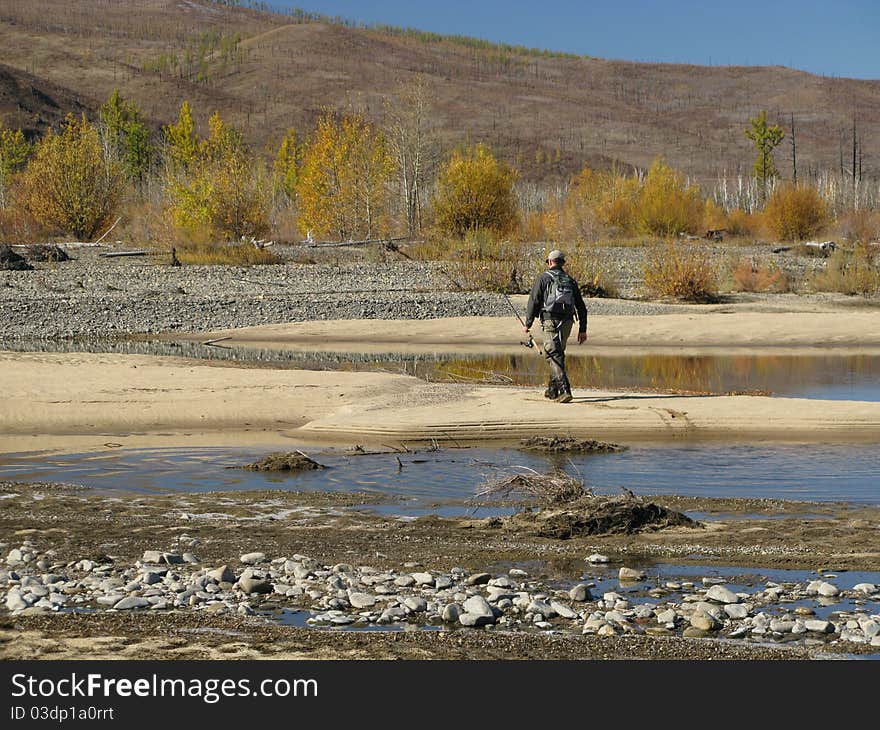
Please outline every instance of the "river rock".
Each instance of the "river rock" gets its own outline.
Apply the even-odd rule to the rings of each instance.
[[[610,560],[606,555],[595,553],[590,555],[585,558],[586,561],[592,564],[606,564],[610,562]]]
[[[466,585],[471,586],[487,584],[492,578],[491,574],[483,572],[485,573],[476,573],[469,576],[465,581]]]
[[[614,627],[610,623],[606,623],[599,627],[596,633],[600,636],[613,636],[617,633]]]
[[[272,585],[268,580],[261,578],[256,578],[243,575],[238,581],[237,585],[246,595],[257,594],[267,594],[273,591]]]
[[[675,623],[678,619],[678,615],[674,609],[670,608],[656,614],[656,619],[658,623],[667,624]]]
[[[834,633],[834,626],[832,622],[825,620],[813,619],[811,620],[804,620],[804,626],[808,631],[820,633]]]
[[[862,593],[869,595],[876,593],[878,589],[876,585],[869,583],[858,583],[853,588],[854,591]]]
[[[261,552],[252,552],[250,553],[242,554],[240,557],[240,562],[247,565],[252,565],[266,561],[266,554]]]
[[[508,571],[508,575],[513,578],[527,578],[529,574],[524,570],[517,568],[512,568]]]
[[[369,594],[358,592],[353,592],[349,594],[348,600],[352,607],[359,609],[369,608],[375,605],[377,598],[374,596]]]
[[[427,609],[427,601],[423,598],[419,596],[410,596],[404,599],[403,604],[413,612],[425,612]]]
[[[434,585],[434,577],[431,573],[425,572],[417,572],[411,574],[417,585],[422,586],[430,586]]]
[[[703,611],[696,611],[690,618],[690,622],[691,626],[701,631],[708,632],[714,630],[717,626],[718,623],[714,617]]]
[[[228,565],[223,565],[209,572],[206,574],[219,583],[227,582],[230,583],[235,583],[236,577],[234,573]]]
[[[439,590],[449,588],[453,585],[453,581],[451,577],[443,574],[434,576],[434,587]]]
[[[462,612],[461,608],[457,603],[446,604],[441,614],[441,617],[444,622],[451,623],[457,622]]]
[[[751,609],[748,604],[725,604],[723,608],[724,612],[732,619],[743,619],[747,617]]]
[[[736,604],[740,602],[740,599],[734,592],[722,585],[717,584],[711,586],[705,594],[707,598],[722,604]]]
[[[550,601],[550,607],[556,614],[565,619],[574,619],[578,618],[578,614],[569,607],[557,601]]]
[[[542,600],[532,600],[527,608],[527,612],[535,614],[540,614],[545,618],[551,618],[556,615],[556,611],[552,608],[550,604]]]
[[[133,596],[129,596],[122,599],[112,606],[116,610],[127,610],[140,608],[144,608],[150,606],[150,602],[145,598]]]
[[[408,574],[404,574],[394,579],[394,584],[401,587],[409,587],[415,585],[416,581],[414,577]]]
[[[7,594],[6,601],[6,606],[9,611],[23,610],[29,606],[22,597],[21,593],[16,590],[12,590]]]
[[[833,597],[839,595],[840,591],[837,587],[832,584],[823,581],[817,588],[817,591],[820,596],[829,597]]]
[[[569,598],[573,601],[579,602],[592,601],[593,599],[590,589],[586,584],[581,583],[573,587],[569,592]]]
[[[506,589],[517,589],[517,584],[507,576],[500,576],[489,581],[487,585],[489,586]]]
[[[483,596],[475,595],[470,597],[464,602],[463,607],[465,614],[470,614],[476,616],[491,617],[494,621],[494,612],[491,606]]]
[[[145,563],[150,563],[157,564],[162,562],[163,551],[153,550],[148,550],[144,552],[141,560]]]
[[[479,615],[471,613],[464,613],[459,616],[459,623],[464,626],[473,627],[483,626],[493,624],[495,620],[494,616]]]
[[[794,622],[790,620],[778,619],[773,619],[770,623],[769,627],[772,632],[777,633],[791,633],[794,626]]]
[[[631,581],[631,582],[644,580],[646,576],[645,572],[642,570],[625,567],[621,567],[619,570],[618,577],[620,581]]]

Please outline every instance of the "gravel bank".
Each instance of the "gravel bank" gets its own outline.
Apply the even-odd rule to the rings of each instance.
[[[501,294],[459,291],[437,262],[396,261],[364,262],[339,255],[329,263],[303,264],[294,262],[295,247],[279,247],[284,265],[244,267],[216,266],[170,267],[165,256],[103,257],[112,247],[69,247],[73,260],[59,263],[33,262],[34,271],[0,271],[0,307],[4,313],[2,337],[7,340],[26,339],[101,338],[130,334],[187,333],[249,326],[324,319],[424,319],[467,316],[512,317],[510,306]],[[598,251],[627,298],[639,296],[645,252],[642,248],[615,248]],[[644,315],[686,311],[682,306],[627,299],[587,301],[590,314]],[[727,257],[774,257],[765,249],[718,249],[713,251],[721,263]],[[818,260],[788,255],[786,260],[800,267],[815,266]]]

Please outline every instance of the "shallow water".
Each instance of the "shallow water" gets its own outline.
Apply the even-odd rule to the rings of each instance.
[[[661,355],[655,354],[594,356],[570,347],[567,365],[574,387],[613,389],[649,389],[719,394],[734,392],[768,392],[773,395],[814,399],[880,401],[880,355]],[[537,352],[525,350],[517,355],[472,355],[465,357],[439,353],[414,355],[397,353],[369,354],[353,352],[307,352],[241,347],[207,346],[194,342],[140,341],[130,340],[78,341],[0,341],[0,349],[63,352],[110,352],[124,354],[166,355],[228,361],[263,367],[317,370],[380,371],[398,372],[433,381],[491,383],[536,387],[545,383],[548,374],[546,362]]]
[[[111,449],[101,453],[61,455],[38,453],[0,455],[0,478],[19,481],[55,481],[75,483],[102,490],[199,492],[274,489],[376,492],[377,504],[396,503],[381,509],[388,515],[418,515],[428,508],[436,514],[435,502],[469,500],[490,480],[506,477],[528,468],[544,473],[557,467],[580,477],[596,494],[617,494],[623,486],[641,495],[666,494],[701,497],[735,497],[880,504],[880,450],[874,445],[853,444],[801,445],[774,444],[770,446],[732,445],[639,445],[621,453],[557,457],[542,456],[512,448],[471,448],[409,453],[349,456],[336,452],[311,452],[311,456],[329,468],[295,474],[256,472],[234,468],[265,456],[269,450],[215,448]],[[402,505],[395,502],[400,496],[408,498]]]

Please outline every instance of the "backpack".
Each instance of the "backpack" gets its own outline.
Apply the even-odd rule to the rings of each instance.
[[[551,270],[546,273],[551,277],[551,281],[546,291],[542,311],[553,319],[564,319],[573,318],[576,310],[574,293],[576,286],[575,280],[563,271]]]

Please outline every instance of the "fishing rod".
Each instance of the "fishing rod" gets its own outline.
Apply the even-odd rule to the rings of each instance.
[[[506,292],[504,292],[503,295],[525,331],[527,329],[525,324],[519,313],[514,306]],[[541,352],[541,347],[534,340],[530,332],[528,342],[519,341],[521,345],[530,349],[537,348]]]

